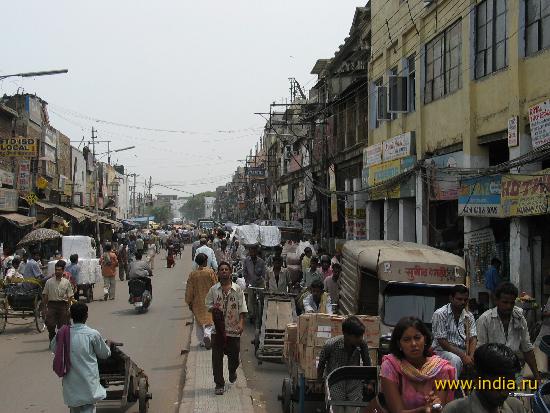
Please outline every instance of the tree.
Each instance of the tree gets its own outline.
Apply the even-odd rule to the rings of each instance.
[[[204,197],[211,197],[215,196],[215,192],[203,192],[195,195],[186,202],[180,209],[180,211],[185,218],[191,221],[195,221],[199,219],[204,217],[205,203]]]
[[[149,215],[155,216],[155,220],[156,222],[164,224],[164,223],[168,223],[172,220],[173,216],[170,205],[159,205],[161,206],[157,206],[151,207],[149,209]]]

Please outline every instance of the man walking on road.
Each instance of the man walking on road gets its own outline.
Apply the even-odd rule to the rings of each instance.
[[[83,303],[74,303],[69,310],[74,324],[70,329],[70,366],[62,381],[64,403],[70,408],[70,413],[96,413],[95,404],[106,397],[106,390],[101,386],[97,359],[106,359],[111,355],[110,342],[106,343],[98,332],[85,325],[88,315],[88,306]],[[52,351],[56,353],[58,343],[53,339],[50,346]]]
[[[237,379],[236,371],[239,365],[240,343],[240,337],[244,329],[245,315],[247,311],[247,306],[244,297],[244,293],[238,285],[232,282],[232,273],[230,264],[226,262],[221,262],[218,271],[219,282],[210,289],[205,300],[206,306],[212,314],[214,325],[212,333],[212,364],[216,395],[223,395],[225,390],[225,381],[223,373],[223,355],[227,355],[228,360],[229,380],[233,384]]]
[[[192,272],[189,276],[187,281],[185,299],[190,309],[193,313],[195,317],[195,324],[196,336],[201,346],[203,346],[207,349],[211,348],[212,315],[209,311],[205,304],[205,300],[210,288],[217,283],[217,278],[212,269],[207,267],[207,256],[200,252],[194,259],[199,268]]]
[[[59,260],[55,265],[55,276],[47,280],[42,293],[43,297],[42,301],[46,310],[46,316],[45,323],[47,327],[50,341],[55,337],[56,329],[69,324],[68,308],[69,304],[73,297],[73,288],[68,279],[63,276],[66,264],[64,260]]]
[[[119,245],[118,254],[119,276],[120,281],[123,281],[128,278],[128,249],[126,240],[122,240],[120,247]]]
[[[115,277],[118,264],[118,260],[115,253],[112,250],[111,244],[107,243],[104,247],[105,252],[103,254],[100,260],[101,269],[104,281],[104,300],[107,301],[107,299],[113,300],[115,299],[116,281]]]
[[[265,286],[266,268],[264,260],[258,257],[258,245],[251,245],[248,250],[248,257],[246,257],[243,263],[243,276],[247,285],[256,288],[264,288]],[[251,320],[256,316],[262,316],[260,315],[255,314],[256,291],[251,289],[248,294],[248,300],[249,316]]]
[[[206,255],[208,259],[207,266],[212,268],[215,271],[219,270],[218,269],[218,265],[213,249],[207,246],[207,239],[205,238],[201,238],[200,242],[200,246],[196,251],[195,257],[200,253],[202,253]],[[197,267],[196,263],[194,263],[193,268],[196,269]]]

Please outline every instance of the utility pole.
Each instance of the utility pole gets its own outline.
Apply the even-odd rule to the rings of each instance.
[[[147,201],[148,203],[149,199],[152,205],[152,197],[151,193],[152,183],[152,178],[150,175],[148,185],[146,184],[148,190],[148,194],[146,199],[145,201],[145,205],[147,205]],[[149,229],[150,224],[149,223],[149,218],[150,214],[151,213],[147,212],[147,228]],[[144,209],[145,211],[145,208]]]
[[[126,175],[129,177],[133,177],[133,184],[131,187],[131,201],[132,209],[131,207],[132,213],[132,217],[134,217],[136,216],[135,212],[136,202],[136,195],[135,191],[136,187],[136,177],[139,176],[135,173],[131,174]]]
[[[95,149],[96,139],[96,131],[92,126],[92,134],[91,138],[92,142],[93,160],[94,164],[94,172],[95,176],[94,183],[94,190],[95,202],[94,202],[96,218],[96,233],[97,247],[97,251],[100,251],[100,237],[99,220],[98,197],[99,190],[98,189],[98,180],[99,176],[98,171],[98,166],[96,160],[96,153]]]

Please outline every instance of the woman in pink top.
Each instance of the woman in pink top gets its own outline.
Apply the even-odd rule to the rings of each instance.
[[[435,355],[430,355],[429,347],[432,340],[429,330],[421,320],[415,317],[404,317],[396,324],[391,337],[390,348],[391,354],[383,356],[380,374],[382,390],[387,407],[390,413],[427,413],[440,411],[446,403],[453,399],[453,391],[437,391],[434,384],[436,380],[453,380],[455,376],[455,370],[449,362]]]

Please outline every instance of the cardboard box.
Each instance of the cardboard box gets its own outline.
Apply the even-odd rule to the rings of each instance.
[[[312,314],[313,317],[309,318],[309,323],[307,345],[313,347],[323,346],[327,340],[334,336],[333,331],[336,333],[341,330],[341,323],[344,317],[338,316],[333,316],[325,314]]]
[[[283,352],[283,359],[290,360],[295,360],[297,356],[297,347],[298,327],[296,323],[287,324],[285,331],[284,343]]]
[[[291,324],[287,324],[285,331],[285,341],[287,341],[291,343],[295,343],[299,340],[297,340],[298,336],[298,327],[297,323],[289,323]]]
[[[302,361],[301,366],[304,372],[305,379],[317,379],[317,369],[319,361],[319,356],[323,347],[309,347],[309,346],[305,348],[305,356]]]
[[[303,314],[298,317],[298,333],[297,342],[302,344],[306,344],[307,342],[309,323],[310,318],[312,318],[313,314]]]
[[[365,333],[365,337],[367,341],[369,348],[379,348],[380,332],[380,317],[376,316],[358,315],[357,317],[362,321],[366,329]]]

